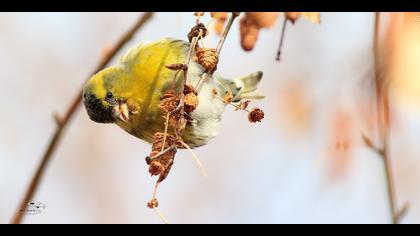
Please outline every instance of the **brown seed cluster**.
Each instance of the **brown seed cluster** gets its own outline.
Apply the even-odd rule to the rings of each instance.
[[[160,205],[159,204],[156,198],[153,198],[152,200],[147,203],[147,206],[152,209],[155,208],[156,208]]]
[[[162,181],[167,177],[174,162],[174,158],[177,151],[177,140],[172,135],[161,133],[156,133],[154,136],[154,142],[152,145],[152,151],[149,156],[150,157],[145,159],[149,166],[149,173],[153,176],[159,175],[158,183]]]
[[[228,104],[229,104],[231,103],[233,99],[233,95],[232,92],[228,91],[230,92],[227,92],[224,98],[224,102]]]
[[[202,23],[198,23],[193,27],[192,27],[188,35],[189,42],[191,43],[193,38],[196,37],[198,37],[200,35],[200,31],[202,32],[202,36],[200,37],[204,37],[208,35],[208,31],[204,24]]]
[[[196,94],[192,92],[189,93],[184,96],[184,100],[185,112],[189,113],[195,110],[198,105],[198,98]]]
[[[261,109],[257,108],[254,108],[250,113],[249,111],[248,118],[251,123],[261,122],[261,121],[264,117],[264,113]]]
[[[162,96],[160,104],[160,108],[164,111],[164,115],[165,119],[168,113],[169,115],[169,122],[172,126],[176,126],[178,120],[181,119],[181,111],[179,110],[175,110],[177,109],[180,102],[181,97],[180,94],[175,94],[174,90],[170,89],[172,90],[169,90]]]
[[[218,57],[215,49],[211,48],[198,48],[196,53],[197,59],[199,64],[203,66],[204,69],[208,72],[212,72],[216,70],[217,69]]]
[[[251,101],[250,100],[246,100],[244,101],[240,101],[240,103],[235,107],[235,111],[242,110],[246,110]]]

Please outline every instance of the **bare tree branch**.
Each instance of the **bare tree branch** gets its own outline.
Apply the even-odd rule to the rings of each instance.
[[[64,116],[62,117],[54,115],[57,125],[56,129],[43,156],[39,165],[19,205],[10,222],[13,224],[20,224],[25,216],[24,210],[28,202],[31,201],[39,186],[43,175],[57,147],[65,129],[77,110],[82,101],[82,89],[79,89],[78,93],[68,108]],[[152,12],[147,12],[142,15],[130,29],[123,35],[121,37],[115,45],[101,60],[95,69],[90,73],[88,78],[101,70],[108,64],[117,53],[135,34],[139,30],[149,21],[153,14]]]

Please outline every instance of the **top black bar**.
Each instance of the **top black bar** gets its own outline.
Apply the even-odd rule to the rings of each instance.
[[[358,12],[365,11],[420,11],[420,0],[327,0],[244,0],[190,0],[186,1],[178,0],[28,0],[22,1],[10,0],[1,2],[0,11],[125,11],[132,12],[155,11],[242,11],[273,11],[280,12],[289,11],[294,11],[299,12],[306,11],[354,11]]]

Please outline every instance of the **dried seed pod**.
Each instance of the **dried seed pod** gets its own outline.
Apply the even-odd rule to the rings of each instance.
[[[170,90],[166,92],[165,93],[162,97],[161,101],[159,105],[162,110],[167,113],[172,113],[177,107],[179,105],[180,99],[179,95],[175,95],[173,90]]]
[[[242,18],[240,21],[240,26],[241,44],[242,48],[246,51],[249,51],[253,49],[258,38],[259,33],[259,29],[256,25],[249,22],[248,22],[246,18]]]
[[[290,21],[294,24],[296,21],[296,20],[300,18],[302,12],[285,12],[286,16],[286,19]]]
[[[156,151],[159,152],[164,149],[166,149],[175,144],[176,144],[176,138],[173,136],[169,134],[166,134],[166,139],[164,133],[156,132],[153,137],[152,151]],[[165,140],[165,144],[162,148],[163,144],[164,140]],[[154,155],[151,154],[152,160],[154,156]]]
[[[204,14],[204,12],[196,12],[195,11],[194,16],[199,17],[203,16]]]
[[[197,95],[197,92],[195,88],[190,84],[185,84],[184,87],[184,91],[183,91],[185,95],[192,92],[193,93]]]
[[[251,101],[249,100],[245,100],[247,101],[241,101],[239,104],[235,109],[235,111],[242,110],[246,110]]]
[[[169,173],[174,160],[175,155],[178,149],[174,148],[167,150],[170,146],[177,145],[176,138],[171,135],[162,133],[155,133],[153,139],[154,141],[152,145],[152,151],[150,155],[149,170],[150,175],[159,175],[159,182],[165,179]],[[165,153],[161,153],[162,150]],[[157,156],[160,152],[161,154]]]
[[[225,23],[228,18],[228,13],[226,12],[211,12],[211,17],[215,19],[214,28],[215,31],[217,35],[221,35],[223,31]]]
[[[179,63],[175,63],[177,64],[173,64],[165,65],[165,67],[171,70],[185,70],[187,69],[187,65],[185,64]]]
[[[145,159],[147,165],[150,165],[151,163],[151,157],[150,156],[146,156]]]
[[[279,12],[247,12],[245,16],[249,22],[255,25],[259,28],[268,28],[274,26],[274,24],[275,24],[279,14]]]
[[[199,36],[200,31],[202,31],[202,36],[203,38],[208,35],[208,31],[204,24],[203,23],[199,23],[195,25],[195,26],[191,28],[190,32],[188,34],[188,38],[190,43],[191,43],[193,38]]]
[[[228,104],[232,102],[233,98],[233,94],[231,92],[227,92],[224,98],[224,102]]]
[[[149,166],[149,173],[153,176],[161,175],[163,172],[164,174],[164,172],[166,168],[158,161],[152,161]]]
[[[203,68],[207,71],[211,72],[216,70],[217,66],[218,60],[217,54],[215,49],[211,48],[199,48],[196,53],[196,54],[198,58],[198,63],[203,66]]]
[[[254,108],[250,113],[249,111],[248,118],[251,123],[261,122],[261,121],[264,117],[264,113],[261,109],[257,108]]]
[[[147,203],[147,207],[152,208],[150,209],[157,208],[159,204],[156,198],[153,199]]]
[[[187,94],[186,94],[184,98],[185,111],[188,113],[189,113],[195,110],[198,105],[198,98],[196,94],[192,92],[191,92]]]

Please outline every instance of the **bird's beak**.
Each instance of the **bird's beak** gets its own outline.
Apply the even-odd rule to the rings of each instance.
[[[128,122],[130,118],[129,115],[129,111],[128,107],[126,103],[119,103],[113,107],[113,116],[117,119],[125,123],[127,123]]]

